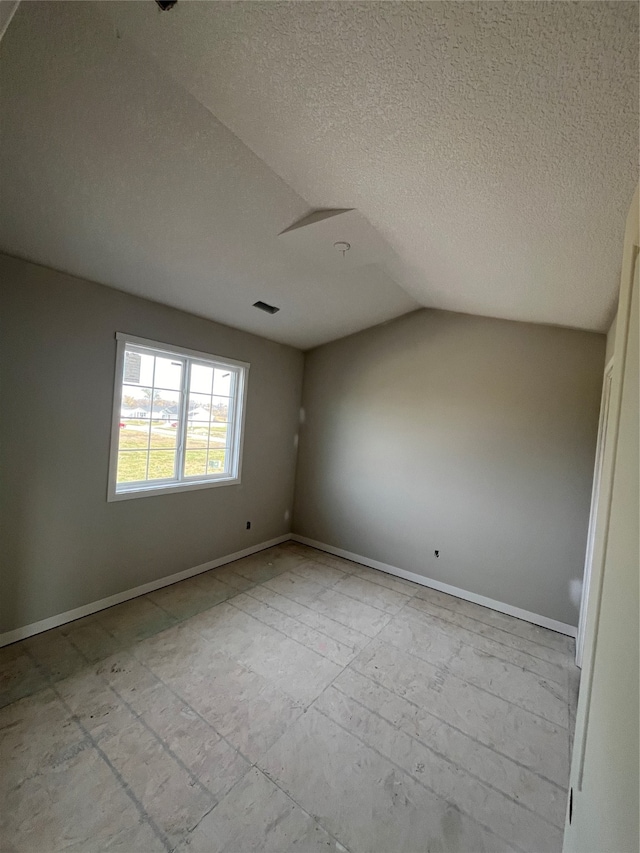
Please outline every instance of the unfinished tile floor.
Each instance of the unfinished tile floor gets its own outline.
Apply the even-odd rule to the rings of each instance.
[[[577,683],[572,640],[542,628],[293,543],[285,544],[0,650],[3,686],[0,726],[1,850],[40,853],[94,851],[212,853],[219,851],[350,851],[354,853],[560,851]]]

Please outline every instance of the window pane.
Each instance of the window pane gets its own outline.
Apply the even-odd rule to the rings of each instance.
[[[149,415],[153,420],[161,420],[163,416],[163,412],[165,408],[165,401],[162,394],[170,394],[174,392],[161,391],[155,388],[154,388],[148,399]]]
[[[154,364],[155,358],[153,355],[140,353],[127,350],[125,352],[123,370],[123,383],[147,386],[152,385],[153,381]]]
[[[148,420],[153,394],[152,387],[147,387],[133,386],[125,384],[122,390],[122,397],[121,416],[142,421]]]
[[[118,456],[117,483],[124,483],[145,480],[146,476],[147,455],[146,451],[129,451],[119,452]]]
[[[208,470],[209,474],[219,474],[226,473],[227,471],[228,450],[226,448],[216,449],[211,448],[209,451],[208,460]]]
[[[210,418],[210,411],[211,399],[208,395],[196,394],[189,394],[188,415],[189,420],[203,422],[208,422]]]
[[[232,381],[234,374],[229,370],[218,368],[214,369],[213,393],[216,395],[230,396],[232,393]]]
[[[149,457],[148,474],[147,479],[149,480],[173,478],[175,474],[175,451],[165,450],[150,450]]]
[[[207,450],[186,450],[185,455],[185,476],[196,476],[206,474],[206,470]]]
[[[228,397],[218,396],[213,396],[211,402],[211,419],[215,421],[227,422],[229,418],[229,408],[230,400]]]
[[[156,449],[163,449],[175,448],[177,444],[177,438],[178,430],[176,421],[158,420],[154,420],[151,428],[150,447]]]
[[[146,450],[148,448],[150,421],[131,419],[121,419],[119,423],[119,450],[131,449]]]
[[[213,368],[197,364],[192,364],[190,378],[190,391],[196,393],[202,393],[208,396],[211,395],[213,378]]]
[[[208,445],[208,434],[209,428],[208,424],[204,424],[199,422],[189,422],[187,426],[186,439],[186,445],[187,449],[206,449]]]
[[[156,448],[176,447],[181,410],[181,395],[179,391],[164,390],[156,391],[154,393],[154,414],[152,424],[150,446]]]
[[[210,447],[224,447],[228,445],[227,437],[229,428],[227,424],[212,424],[209,430],[210,438]]]
[[[173,360],[170,358],[156,357],[154,387],[158,389],[168,389],[178,391],[181,389],[182,381],[182,371],[183,367],[181,362]]]

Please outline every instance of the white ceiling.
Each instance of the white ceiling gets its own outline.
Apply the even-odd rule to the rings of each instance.
[[[297,2],[180,2],[163,14],[152,1],[118,3],[21,3],[0,46],[1,135],[0,140],[0,249],[306,349],[423,306],[605,331],[614,307],[625,215],[638,177],[638,6],[634,3]],[[317,208],[357,208],[389,245],[384,262],[337,273],[296,253],[277,235]],[[268,317],[250,306],[259,298],[282,309]]]

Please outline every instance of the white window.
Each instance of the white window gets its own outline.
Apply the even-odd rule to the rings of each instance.
[[[244,399],[249,365],[239,362],[118,333],[108,500],[112,501],[154,494],[215,486],[240,482],[244,413]]]

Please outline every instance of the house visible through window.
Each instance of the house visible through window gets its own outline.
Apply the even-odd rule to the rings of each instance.
[[[117,333],[118,344],[108,499],[113,500],[153,493],[190,489],[239,482],[240,472],[245,389],[248,368],[246,364]]]

